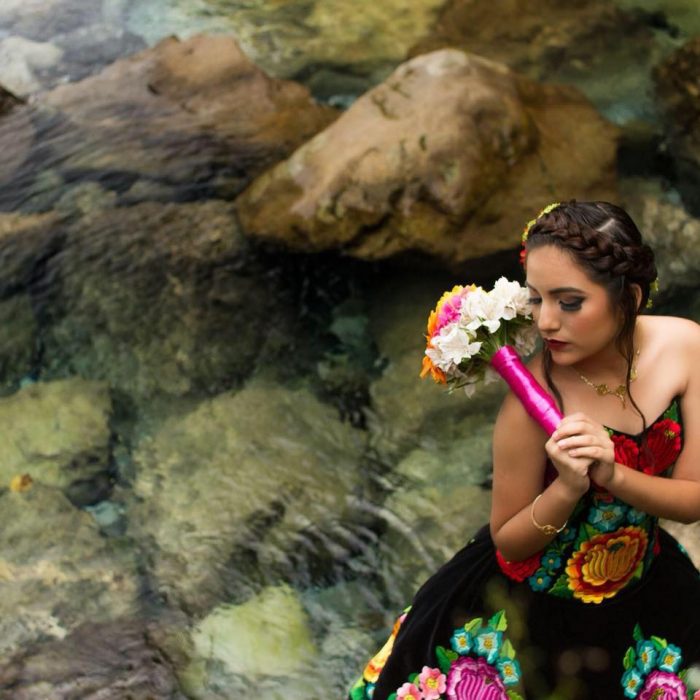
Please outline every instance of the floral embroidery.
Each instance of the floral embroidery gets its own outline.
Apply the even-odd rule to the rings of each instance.
[[[688,700],[688,691],[685,681],[686,670],[677,673],[682,661],[682,654],[680,648],[659,637],[644,638],[640,628],[637,624],[632,635],[637,644],[628,648],[623,661],[625,671],[621,680],[626,698],[641,700]]]
[[[647,434],[646,449],[641,451],[640,466],[643,472],[654,475],[662,473],[675,463],[681,451],[680,425],[675,421],[667,418],[653,425]]]
[[[390,636],[382,648],[369,662],[365,668],[363,674],[364,681],[368,683],[376,683],[377,680],[392,650],[395,639],[401,625],[405,619],[408,612],[408,608],[396,621],[394,625]]]
[[[615,462],[634,468],[638,464],[639,448],[635,441],[623,435],[617,435],[613,433],[611,439],[614,445],[614,454]]]
[[[520,683],[521,671],[512,643],[503,636],[508,627],[505,612],[501,610],[491,617],[485,626],[481,617],[470,620],[462,627],[455,629],[450,640],[451,650],[438,645],[435,650],[438,668],[424,666],[420,674],[414,674],[393,693],[388,700],[521,700],[521,696],[511,687]]]
[[[522,561],[512,562],[505,560],[500,552],[496,549],[496,556],[497,562],[502,571],[510,578],[516,581],[521,582],[533,574],[538,568],[540,564],[540,552]]]

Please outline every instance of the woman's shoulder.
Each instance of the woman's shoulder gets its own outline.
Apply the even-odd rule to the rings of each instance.
[[[694,355],[700,348],[700,324],[690,319],[672,316],[641,316],[639,320],[643,333],[643,344],[647,344],[666,355]]]

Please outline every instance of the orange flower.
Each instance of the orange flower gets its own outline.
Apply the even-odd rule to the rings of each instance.
[[[382,670],[391,653],[395,639],[400,627],[406,616],[406,612],[396,620],[390,636],[382,648],[370,661],[365,668],[363,674],[363,679],[368,683],[375,683],[379,677]]]
[[[613,532],[596,535],[583,543],[567,562],[566,573],[569,577],[569,588],[573,591],[573,595],[587,603],[599,603],[606,598],[611,598],[628,583],[644,556],[648,541],[647,533],[639,527],[627,526]]]

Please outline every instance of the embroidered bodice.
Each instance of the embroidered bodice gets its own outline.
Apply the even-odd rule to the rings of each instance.
[[[658,551],[658,518],[638,510],[593,484],[576,506],[565,529],[542,551],[522,562],[511,563],[497,557],[504,573],[515,580],[526,581],[533,590],[561,597],[577,599],[585,603],[600,603],[643,578]],[[615,461],[629,468],[653,475],[668,476],[682,449],[682,423],[677,396],[664,412],[641,433],[634,435],[607,428],[615,447]]]

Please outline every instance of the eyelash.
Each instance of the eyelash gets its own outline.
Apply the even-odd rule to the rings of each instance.
[[[569,302],[560,301],[559,304],[563,311],[571,312],[580,310],[582,306],[583,299],[576,299],[575,301]],[[541,298],[530,298],[528,301],[530,305],[535,305],[541,303]]]

